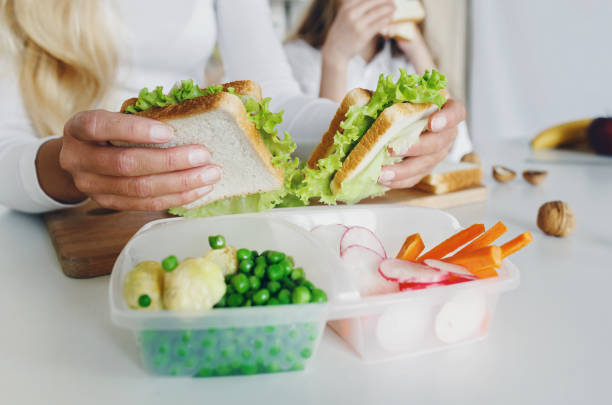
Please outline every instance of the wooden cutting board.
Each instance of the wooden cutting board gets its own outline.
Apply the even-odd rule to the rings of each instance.
[[[91,202],[80,207],[44,214],[44,220],[63,271],[67,276],[77,278],[87,278],[110,274],[116,258],[127,242],[144,224],[154,220],[171,217],[165,212],[158,213],[126,211],[122,212],[104,209]],[[402,204],[443,209],[480,201],[487,200],[487,191],[484,185],[446,194],[436,195],[412,189],[388,191],[385,196],[363,202],[381,204]]]

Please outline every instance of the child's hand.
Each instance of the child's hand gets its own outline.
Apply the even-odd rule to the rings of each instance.
[[[379,31],[389,23],[392,19],[395,9],[394,0],[341,0],[340,8],[330,28],[321,50],[323,54],[343,61],[347,61],[360,52]]]
[[[393,151],[393,155],[405,157],[403,161],[394,165],[385,166],[379,179],[379,183],[391,188],[406,188],[411,187],[418,183],[425,175],[429,174],[435,165],[444,159],[450,150],[458,133],[457,126],[461,121],[465,120],[466,112],[462,103],[451,99],[443,106],[441,110],[431,115],[428,124],[429,131],[420,135],[419,142],[413,145],[406,151]]]
[[[221,168],[210,164],[210,152],[200,145],[191,145],[160,149],[135,147],[127,148],[110,146],[107,141],[121,141],[140,144],[161,144],[169,141],[173,133],[173,129],[164,123],[146,118],[101,110],[78,112],[66,123],[59,160],[62,169],[70,173],[77,189],[97,202],[104,207],[121,210],[142,210],[159,211],[189,203],[210,192],[213,186],[221,177]]]

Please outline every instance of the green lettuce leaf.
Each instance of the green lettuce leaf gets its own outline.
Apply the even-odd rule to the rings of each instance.
[[[380,75],[376,90],[367,104],[363,106],[353,106],[349,108],[344,120],[340,125],[343,131],[335,134],[332,149],[328,156],[319,160],[316,168],[303,168],[303,180],[295,186],[293,193],[306,204],[312,198],[319,198],[321,202],[328,204],[334,204],[338,201],[353,203],[358,201],[357,197],[379,195],[385,190],[375,184],[379,176],[383,160],[382,158],[368,171],[367,176],[360,176],[360,181],[356,183],[346,195],[334,195],[330,188],[330,183],[336,171],[340,169],[344,160],[384,109],[396,103],[402,102],[423,103],[435,103],[440,109],[447,99],[439,92],[446,87],[447,82],[444,75],[434,70],[430,72],[426,71],[423,76],[414,74],[409,75],[404,69],[400,69],[400,78],[395,82],[393,75]],[[364,188],[362,192],[354,192],[358,187]]]

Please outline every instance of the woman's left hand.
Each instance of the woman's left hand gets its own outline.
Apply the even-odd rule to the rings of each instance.
[[[405,151],[391,151],[394,156],[400,156],[406,158],[401,162],[393,165],[383,166],[382,174],[379,178],[379,183],[391,188],[406,188],[414,186],[425,176],[431,172],[435,165],[444,159],[452,147],[458,133],[457,125],[466,118],[466,110],[461,102],[451,99],[446,102],[440,110],[430,116],[427,131],[420,135],[420,140]]]

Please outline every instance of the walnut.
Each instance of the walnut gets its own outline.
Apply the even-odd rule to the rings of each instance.
[[[540,184],[546,179],[547,175],[547,171],[526,170],[524,171],[523,172],[523,176],[525,180],[531,184],[535,185],[539,185]]]
[[[461,162],[465,162],[477,164],[481,165],[481,158],[479,154],[474,152],[471,152],[466,154],[461,158]]]
[[[494,178],[499,182],[507,182],[514,179],[516,177],[516,173],[512,170],[504,167],[502,166],[496,165],[492,167],[492,173]]]
[[[576,224],[576,219],[571,209],[567,203],[560,201],[553,201],[545,203],[541,206],[538,212],[537,225],[544,233],[555,236],[560,236],[562,237],[570,235],[574,231]]]

